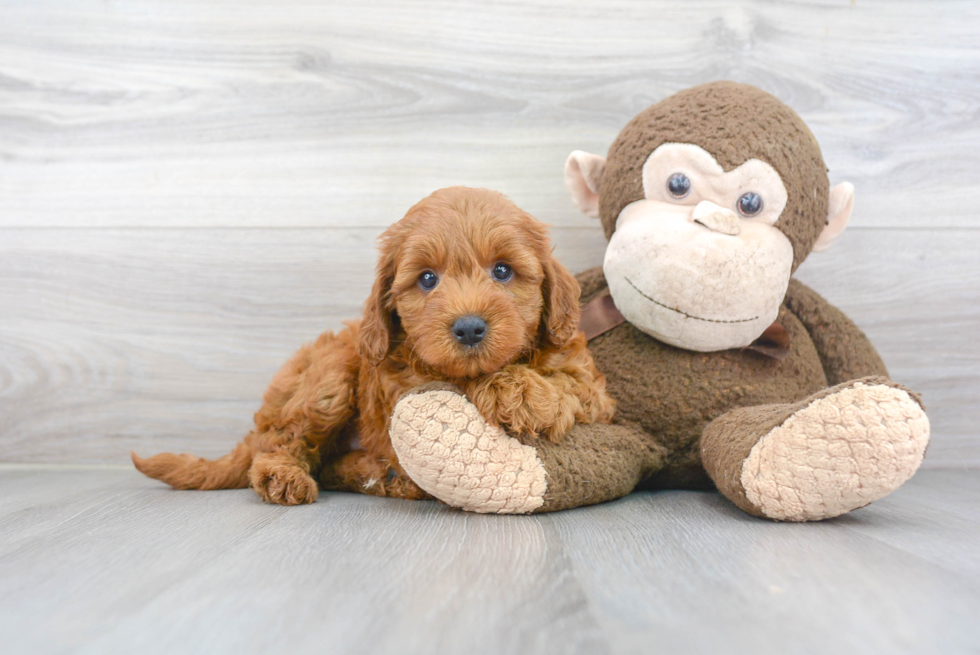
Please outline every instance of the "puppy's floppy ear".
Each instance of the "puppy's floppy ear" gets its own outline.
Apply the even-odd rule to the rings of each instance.
[[[581,313],[579,301],[580,293],[580,285],[567,269],[550,255],[544,265],[545,277],[542,288],[544,299],[543,321],[546,332],[546,339],[557,347],[561,347],[573,337],[577,330]]]
[[[365,304],[358,344],[359,355],[365,360],[374,365],[379,364],[389,353],[391,346],[391,340],[396,328],[396,318],[390,304],[390,292],[395,273],[395,250],[398,242],[394,237],[393,230],[389,229],[381,237],[381,255],[378,263],[375,280],[369,297]]]

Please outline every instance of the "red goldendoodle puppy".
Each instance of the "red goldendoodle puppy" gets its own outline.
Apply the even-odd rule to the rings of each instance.
[[[319,489],[315,476],[321,467],[324,486],[409,499],[426,496],[401,470],[388,436],[390,415],[401,394],[426,382],[445,381],[459,385],[487,419],[515,435],[558,440],[576,422],[610,421],[615,406],[577,328],[579,317],[579,284],[552,256],[546,228],[497,192],[457,187],[438,191],[414,206],[382,235],[376,279],[362,318],[338,333],[327,332],[301,349],[274,377],[255,416],[255,427],[230,454],[212,461],[185,454],[162,453],[144,460],[133,454],[134,465],[145,474],[181,489],[253,488],[265,501],[290,505],[315,501]]]

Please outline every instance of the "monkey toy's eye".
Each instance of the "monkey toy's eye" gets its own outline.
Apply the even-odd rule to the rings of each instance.
[[[495,280],[502,282],[510,280],[513,275],[512,269],[508,264],[497,262],[492,269],[492,275]]]
[[[422,289],[427,291],[433,289],[438,283],[438,276],[431,271],[423,271],[418,278],[418,284]]]
[[[737,207],[740,214],[746,217],[750,217],[756,215],[762,210],[763,204],[762,198],[757,193],[749,192],[742,195],[737,202]]]
[[[667,188],[670,194],[676,198],[684,198],[690,193],[691,187],[691,182],[689,178],[682,173],[675,173],[669,177],[667,184]]]

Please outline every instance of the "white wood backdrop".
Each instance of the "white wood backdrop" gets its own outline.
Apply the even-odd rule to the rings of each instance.
[[[463,184],[497,188],[552,226],[558,255],[573,271],[602,262],[603,239],[595,224],[577,214],[562,187],[563,158],[574,148],[603,153],[624,123],[643,107],[682,88],[719,78],[751,83],[774,93],[802,113],[821,142],[833,181],[851,180],[859,190],[853,225],[834,248],[806,262],[798,275],[851,315],[877,344],[896,379],[924,392],[935,432],[926,467],[980,466],[980,185],[980,3],[969,1],[666,2],[450,1],[335,2],[0,0],[0,462],[125,463],[129,449],[220,454],[246,431],[268,378],[299,344],[357,314],[370,285],[374,238],[417,200],[442,185]]]

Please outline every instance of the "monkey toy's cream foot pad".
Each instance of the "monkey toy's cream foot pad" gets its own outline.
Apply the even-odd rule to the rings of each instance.
[[[899,487],[911,477],[921,463],[929,438],[929,423],[922,406],[903,389],[885,384],[868,384],[857,382],[816,400],[795,412],[759,440],[752,448],[742,467],[741,480],[747,499],[767,517],[778,520],[803,521],[831,518],[878,500]]]
[[[393,413],[390,431],[391,440],[402,468],[425,491],[447,504],[469,511],[485,513],[529,513],[542,506],[547,485],[545,470],[533,447],[522,444],[498,427],[488,424],[466,397],[456,391],[444,388],[419,389],[417,393],[408,394],[398,402]]]

